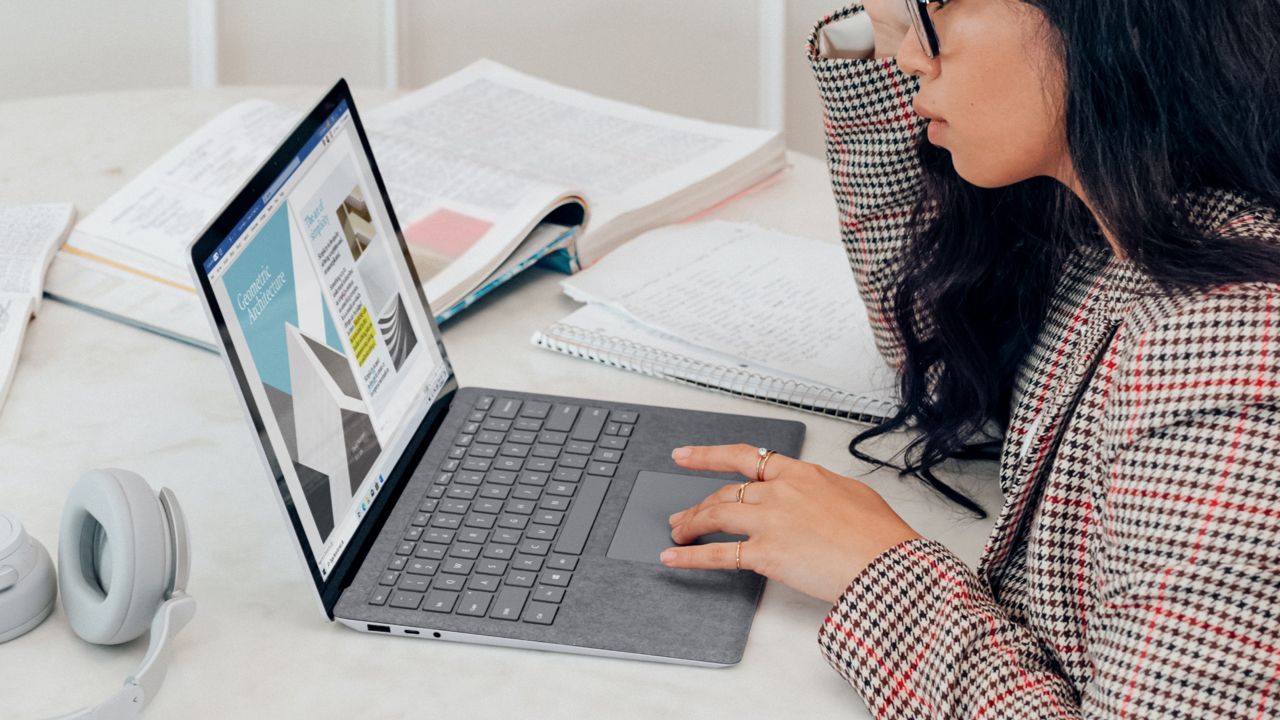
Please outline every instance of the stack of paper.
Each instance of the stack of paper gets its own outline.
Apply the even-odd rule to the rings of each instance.
[[[27,322],[39,310],[45,273],[55,253],[64,240],[74,215],[74,207],[68,203],[14,207],[0,207],[0,406],[2,406],[16,367]]]
[[[537,346],[645,374],[830,415],[873,421],[891,414],[896,406],[895,377],[876,350],[872,333],[841,246],[784,234],[741,223],[713,222],[672,226],[651,231],[626,244],[589,269],[562,282],[566,293],[587,306],[532,337]]]

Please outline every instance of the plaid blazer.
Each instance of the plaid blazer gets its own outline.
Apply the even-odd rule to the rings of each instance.
[[[820,649],[879,718],[1280,718],[1280,337],[1280,286],[1268,283],[1237,284],[1194,294],[1161,294],[1143,273],[1105,248],[1079,251],[1066,263],[1038,340],[1019,371],[999,469],[1005,501],[976,573],[938,542],[917,539],[885,551],[854,579],[820,627]],[[847,252],[882,352],[891,362],[901,359],[900,343],[886,316],[886,291],[898,272],[906,218],[918,194],[920,168],[913,151],[924,125],[909,105],[918,84],[889,60],[826,59],[818,57],[815,32],[808,49],[824,108],[829,166]],[[1207,231],[1280,237],[1278,213],[1227,193],[1207,191],[1188,198],[1185,207],[1192,221]],[[856,5],[823,20],[821,25],[862,10]]]

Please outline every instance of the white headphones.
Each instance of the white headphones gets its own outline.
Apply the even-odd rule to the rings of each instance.
[[[184,516],[173,492],[165,487],[157,494],[139,475],[125,470],[103,469],[88,472],[76,482],[66,503],[61,522],[56,581],[48,552],[39,542],[29,536],[14,516],[0,512],[0,644],[33,630],[52,612],[59,585],[65,612],[76,635],[91,643],[111,645],[132,641],[150,627],[150,642],[143,662],[118,693],[97,707],[81,709],[63,717],[115,719],[139,717],[143,708],[158,691],[167,671],[170,640],[192,619],[196,602],[185,593],[189,569],[189,539]]]

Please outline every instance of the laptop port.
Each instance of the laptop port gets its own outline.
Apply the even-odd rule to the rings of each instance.
[[[367,631],[373,632],[390,633],[390,627],[383,625],[367,624]]]
[[[420,634],[418,630],[410,629],[405,629],[403,632],[408,635],[418,635]]]

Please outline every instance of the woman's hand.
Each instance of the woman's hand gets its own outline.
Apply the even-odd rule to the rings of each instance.
[[[908,32],[913,32],[906,3],[902,0],[863,0],[864,9],[871,18],[874,31],[877,57],[894,57],[902,41]]]
[[[815,597],[834,603],[852,581],[876,556],[902,542],[919,537],[874,490],[861,482],[835,474],[821,467],[775,454],[766,463],[764,482],[752,482],[743,489],[743,502],[738,502],[739,484],[727,485],[696,506],[671,516],[672,540],[682,545],[708,533],[723,532],[750,536],[741,545],[741,566]],[[679,466],[693,470],[738,472],[754,481],[758,459],[757,449],[747,445],[678,447],[671,455]],[[660,555],[664,565],[675,568],[735,569],[736,542],[669,548]]]

